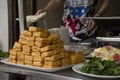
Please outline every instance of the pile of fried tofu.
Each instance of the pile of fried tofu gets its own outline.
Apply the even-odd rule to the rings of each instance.
[[[11,62],[17,64],[33,66],[37,67],[50,68],[55,68],[71,65],[83,62],[85,61],[85,58],[82,52],[77,52],[73,51],[65,50],[63,41],[60,39],[59,34],[52,34],[48,31],[42,28],[33,26],[31,26],[27,29],[29,30],[25,30],[20,34],[19,39],[19,40],[15,42],[12,48],[11,50],[10,48],[9,62]]]

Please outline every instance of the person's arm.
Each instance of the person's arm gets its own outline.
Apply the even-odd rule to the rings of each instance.
[[[102,15],[108,7],[109,3],[109,0],[101,0],[103,1],[101,6],[97,13],[96,12],[95,17],[98,17]]]
[[[95,13],[94,17],[99,17],[105,12],[108,7],[109,3],[109,0],[102,0],[103,2],[100,8],[96,14]],[[88,31],[92,30],[95,26],[95,22],[92,20],[90,20],[88,26]]]
[[[50,0],[46,7],[37,11],[35,15],[39,15],[40,13],[44,12],[48,13],[55,9],[61,4],[63,0]]]

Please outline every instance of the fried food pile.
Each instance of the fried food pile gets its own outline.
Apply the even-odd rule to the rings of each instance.
[[[64,44],[62,40],[60,40],[60,38],[58,34],[52,34],[48,31],[44,29],[39,27],[39,28],[34,26],[30,26],[29,29],[22,32],[19,37],[19,41],[14,43],[14,44],[13,48],[9,51],[10,53],[9,58],[9,62],[15,63],[18,64],[33,66],[39,67],[50,68],[56,68],[65,66],[75,64],[80,63],[85,61],[85,58],[82,52],[68,51],[67,52],[64,48]]]

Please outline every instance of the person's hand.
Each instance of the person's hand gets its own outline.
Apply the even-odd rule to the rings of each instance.
[[[91,21],[90,19],[88,25],[87,30],[89,31],[93,29],[94,29],[94,28],[96,25],[95,21],[91,19]],[[96,17],[100,17],[100,13],[97,13],[93,16]]]
[[[87,30],[90,31],[94,28],[96,24],[95,24],[94,20],[91,19],[91,21],[90,19],[88,25]]]
[[[93,16],[96,17],[100,17],[100,13],[97,13]]]
[[[36,18],[35,16],[36,20],[43,19],[44,19],[47,14],[47,11],[46,13],[44,9],[42,9],[38,10],[35,14]]]
[[[44,12],[44,10],[42,9],[38,10],[37,11],[35,14],[36,16]]]

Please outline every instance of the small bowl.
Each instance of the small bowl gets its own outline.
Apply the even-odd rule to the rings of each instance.
[[[88,48],[90,49],[83,49],[83,51],[84,55],[88,55],[92,53],[94,49]]]
[[[84,55],[89,55],[92,51],[93,53],[93,51],[92,47],[91,49],[89,45],[89,48],[87,44],[87,46],[85,45],[86,46],[80,45],[64,45],[65,50],[80,51],[82,51]]]

